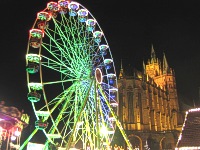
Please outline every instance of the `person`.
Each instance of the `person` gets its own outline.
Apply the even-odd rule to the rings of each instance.
[[[88,146],[87,144],[86,150],[90,150],[90,146],[88,142]]]
[[[119,146],[118,148],[117,144],[115,144],[114,149],[115,150],[119,150]]]
[[[108,145],[106,149],[107,150],[112,150],[112,146]]]

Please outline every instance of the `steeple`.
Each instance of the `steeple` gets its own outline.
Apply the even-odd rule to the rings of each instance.
[[[157,62],[156,61],[156,57],[155,52],[153,47],[153,43],[152,45],[151,52],[151,63]]]
[[[121,66],[120,70],[119,79],[122,79],[123,77],[124,71],[123,73],[122,60],[121,58]]]
[[[146,74],[146,67],[143,59],[143,73]]]
[[[169,68],[168,63],[164,52],[163,54],[163,74],[165,74],[169,72]]]

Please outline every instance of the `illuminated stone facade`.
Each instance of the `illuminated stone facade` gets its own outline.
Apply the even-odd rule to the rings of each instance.
[[[145,146],[150,148],[154,150],[165,149],[174,149],[183,123],[183,117],[181,113],[180,114],[178,99],[176,85],[175,74],[173,70],[169,67],[164,53],[162,63],[156,56],[152,45],[151,54],[151,58],[147,61],[146,65],[143,61],[143,71],[141,72],[134,70],[129,73],[126,72],[121,65],[120,73],[118,81],[119,97],[119,118],[133,146],[141,149],[145,149]]]

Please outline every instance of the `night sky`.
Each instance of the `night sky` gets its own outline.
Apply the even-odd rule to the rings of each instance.
[[[190,105],[193,105],[193,100],[197,106],[200,102],[198,89],[200,86],[200,6],[200,0],[190,0],[186,2],[182,1],[180,3],[172,0],[162,1],[151,0],[139,2],[141,0],[128,0],[123,2],[114,0],[79,0],[78,2],[87,8],[94,16],[100,25],[108,41],[114,60],[118,75],[119,74],[120,64],[122,59],[123,66],[130,66],[142,71],[142,62],[150,58],[151,46],[153,44],[156,55],[161,60],[164,52],[168,61],[169,66],[174,69],[176,74],[177,88],[178,93],[181,100]],[[25,1],[21,0],[17,1],[11,0],[2,0],[0,12],[1,16],[0,30],[0,47],[1,53],[0,66],[1,70],[0,81],[0,100],[5,100],[7,105],[11,105],[17,107],[21,110],[24,109],[26,113],[33,115],[31,104],[27,99],[27,87],[25,65],[25,57],[28,39],[28,33],[34,22],[37,13],[45,8],[48,0],[33,0]]]

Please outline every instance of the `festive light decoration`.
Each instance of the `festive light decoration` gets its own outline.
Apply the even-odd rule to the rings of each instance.
[[[177,144],[175,149],[178,150],[199,150],[200,148],[200,143],[198,146],[198,143],[192,143],[195,145],[193,146],[192,147],[190,143],[189,145],[187,139],[191,139],[193,141],[197,140],[192,138],[198,138],[194,136],[190,137],[192,133],[188,133],[190,132],[194,132],[189,130],[192,130],[192,127],[189,127],[194,124],[194,126],[199,126],[200,124],[200,108],[193,108],[195,109],[191,109],[187,111],[185,115],[185,119],[183,125],[182,130],[179,136]],[[184,142],[183,140],[184,137]],[[187,131],[187,135],[186,133]]]

